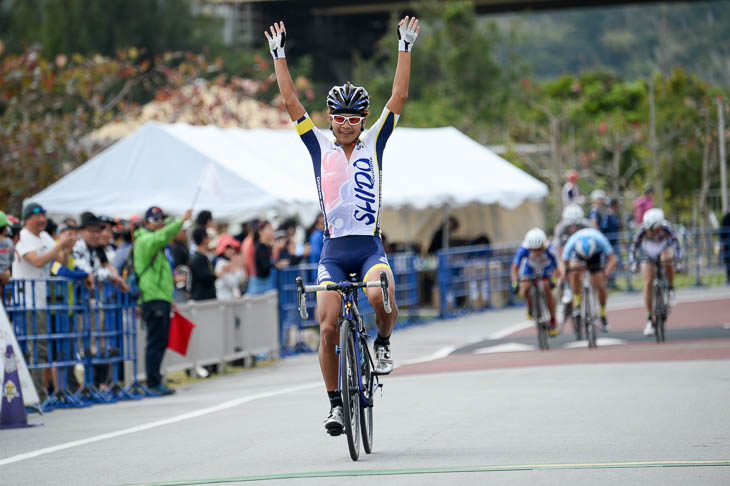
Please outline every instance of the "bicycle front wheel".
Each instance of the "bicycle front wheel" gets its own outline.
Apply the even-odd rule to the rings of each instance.
[[[666,305],[663,290],[659,284],[654,284],[654,311],[653,315],[655,331],[655,337],[658,344],[664,341],[664,325],[666,317]]]
[[[370,355],[367,348],[367,342],[362,339],[358,339],[358,343],[360,354],[360,366],[363,388],[363,397],[365,403],[361,403],[360,420],[361,429],[362,433],[363,447],[366,453],[369,454],[373,451],[373,417],[374,383],[375,377],[372,368]]]
[[[353,461],[357,461],[359,457],[360,445],[360,408],[358,370],[359,364],[357,362],[354,341],[353,322],[349,320],[343,320],[340,329],[340,354],[339,358],[341,397],[342,395],[345,429],[350,455]]]
[[[582,303],[583,308],[582,319],[585,325],[586,337],[588,341],[588,347],[593,348],[597,347],[597,341],[595,321],[594,297],[591,289],[586,289],[583,294]]]

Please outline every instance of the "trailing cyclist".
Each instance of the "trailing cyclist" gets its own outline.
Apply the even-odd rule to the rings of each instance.
[[[607,238],[599,231],[593,228],[586,228],[575,232],[568,240],[563,249],[562,256],[563,265],[568,272],[578,274],[578,278],[570,278],[574,294],[577,298],[573,303],[579,308],[582,296],[582,287],[580,283],[580,275],[585,268],[590,272],[591,285],[597,290],[600,306],[601,331],[606,332],[610,329],[606,316],[607,288],[607,278],[613,271],[617,262],[616,256]],[[603,270],[603,258],[607,260],[605,270]]]
[[[670,305],[673,305],[675,299],[673,286],[675,266],[679,269],[681,257],[681,248],[672,226],[665,219],[663,210],[653,207],[644,214],[641,229],[635,236],[629,256],[632,271],[637,272],[639,268],[639,261],[635,256],[641,249],[642,261],[641,269],[644,282],[644,297],[648,315],[647,322],[643,333],[646,337],[653,335],[655,331],[653,326],[652,313],[652,288],[654,281],[654,264],[658,259],[662,262],[669,287]]]
[[[564,208],[562,215],[562,219],[555,227],[553,240],[557,245],[557,254],[561,256],[563,248],[572,234],[581,229],[592,227],[592,221],[586,218],[583,209],[578,204],[572,204]],[[565,268],[561,264],[561,272],[563,276],[560,280],[559,289],[559,301],[561,304],[561,309],[560,314],[565,318],[565,308],[570,306],[571,299],[573,299],[573,307],[577,309],[580,303],[579,294],[573,294],[571,289],[580,287],[580,276],[579,272],[565,272]]]
[[[526,233],[524,240],[515,254],[511,269],[511,279],[513,288],[517,288],[519,279],[519,295],[525,299],[528,309],[528,318],[532,319],[532,311],[534,303],[529,300],[530,277],[540,277],[551,318],[549,332],[551,336],[557,335],[557,328],[555,314],[555,301],[552,291],[551,276],[556,270],[560,277],[557,252],[554,246],[548,242],[545,232],[539,228],[533,228]]]
[[[418,19],[406,17],[396,26],[399,53],[391,96],[380,116],[367,132],[363,133],[370,106],[370,97],[365,88],[349,83],[332,87],[327,97],[330,127],[334,137],[315,126],[299,100],[287,64],[284,51],[287,35],[283,21],[275,24],[265,33],[274,62],[277,81],[285,105],[298,133],[311,155],[319,200],[324,219],[324,242],[318,268],[317,284],[338,283],[348,280],[349,274],[356,273],[363,281],[379,281],[380,271],[386,272],[392,313],[385,313],[381,288],[368,288],[366,294],[374,310],[378,330],[374,345],[376,374],[388,374],[393,370],[390,337],[398,316],[393,275],[381,240],[380,221],[381,188],[384,148],[397,123],[407,97],[410,76],[411,50],[420,30]],[[330,435],[340,435],[344,430],[342,398],[336,391],[338,384],[338,357],[335,351],[339,341],[337,322],[341,306],[339,293],[324,290],[317,295],[321,342],[319,350],[320,364],[330,403],[330,411],[324,425]]]

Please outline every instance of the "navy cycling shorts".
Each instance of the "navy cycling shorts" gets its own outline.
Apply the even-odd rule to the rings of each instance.
[[[371,272],[380,269],[389,268],[388,260],[381,239],[375,236],[361,235],[351,235],[342,237],[327,239],[324,242],[318,268],[317,284],[338,283],[349,280],[349,274],[356,274],[358,279],[364,281],[369,277]]]

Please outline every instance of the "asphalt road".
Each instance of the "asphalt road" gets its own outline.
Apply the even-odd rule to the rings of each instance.
[[[502,484],[730,484],[730,315],[730,288],[680,292],[668,328],[668,342],[660,345],[640,335],[643,313],[638,295],[613,295],[608,306],[612,329],[597,350],[565,346],[573,342],[568,332],[553,341],[553,349],[543,352],[514,345],[534,346],[536,339],[522,309],[494,311],[408,328],[395,334],[392,340],[398,369],[384,380],[383,395],[375,401],[375,452],[351,462],[344,437],[330,438],[321,426],[328,407],[315,356],[305,355],[278,361],[273,365],[178,387],[177,395],[73,410],[59,410],[30,420],[44,425],[28,429],[0,431],[0,485],[248,484],[256,480],[271,484],[415,484],[495,483]]]

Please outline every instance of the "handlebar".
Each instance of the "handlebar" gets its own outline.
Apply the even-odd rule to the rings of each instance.
[[[307,320],[309,316],[306,307],[306,301],[305,294],[309,292],[330,291],[346,292],[363,288],[371,288],[380,287],[382,292],[384,309],[386,313],[392,313],[392,308],[389,301],[388,286],[388,281],[385,272],[380,272],[380,281],[358,282],[346,282],[339,284],[309,285],[305,285],[301,277],[296,277],[297,293],[297,299],[300,315],[302,319]]]

